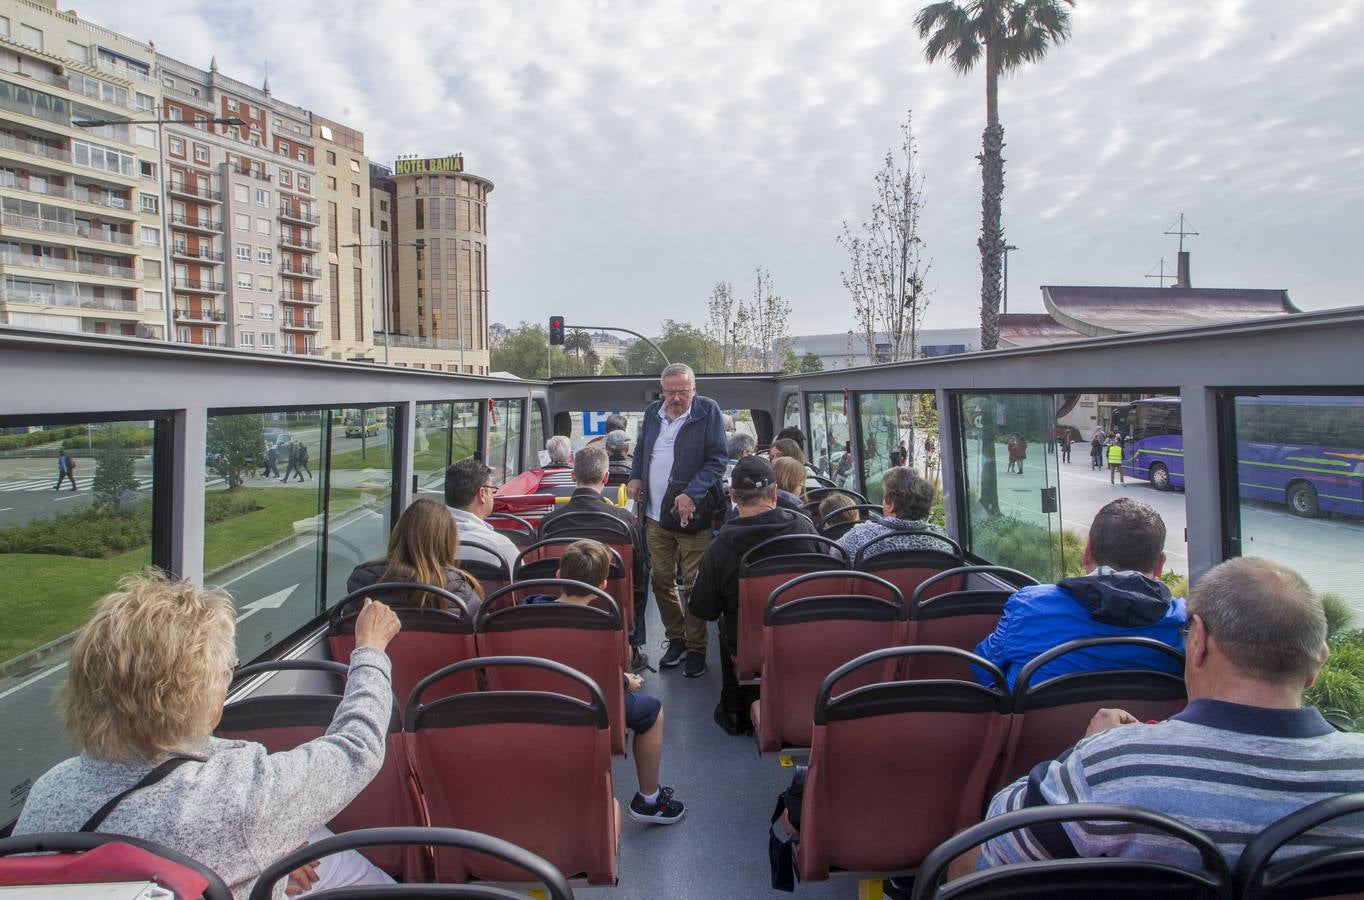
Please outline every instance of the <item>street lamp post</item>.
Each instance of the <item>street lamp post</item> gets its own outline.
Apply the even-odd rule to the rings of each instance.
[[[1006,242],[1003,248],[1003,284],[1002,313],[1008,313],[1008,255],[1010,251],[1019,249],[1020,248]]]
[[[162,220],[163,276],[166,340],[170,342],[174,329],[173,311],[174,305],[174,296],[172,276],[173,267],[170,255],[170,229],[167,206],[164,195],[159,199]],[[94,128],[112,125],[132,125],[147,124],[156,126],[158,153],[158,177],[164,190],[165,180],[165,155],[163,123],[180,121],[158,117],[150,119],[135,119],[127,118],[72,120],[72,126],[80,128]],[[207,123],[241,126],[246,124],[245,120],[235,117],[215,117],[207,119]]]

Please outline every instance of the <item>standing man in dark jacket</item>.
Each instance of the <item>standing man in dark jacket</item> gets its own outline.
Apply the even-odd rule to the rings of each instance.
[[[749,706],[757,696],[756,689],[738,684],[735,665],[740,565],[743,555],[766,539],[785,535],[818,533],[809,518],[801,513],[778,507],[776,476],[770,463],[759,457],[749,455],[736,464],[731,475],[730,494],[738,509],[738,516],[727,522],[705,552],[691,594],[691,613],[703,619],[719,621],[722,686],[720,701],[715,710],[715,721],[728,733],[737,735],[750,731]],[[820,552],[821,546],[810,541],[804,552]],[[787,544],[779,552],[800,552],[800,547]]]
[[[725,506],[720,483],[726,467],[727,453],[721,410],[713,400],[696,395],[694,372],[685,364],[671,364],[661,374],[662,399],[651,403],[644,413],[627,490],[642,510],[652,568],[652,584],[669,643],[659,667],[675,667],[686,657],[683,675],[697,678],[705,673],[708,633],[704,622],[685,612],[675,579],[679,559],[688,590],[694,581],[701,558],[711,540],[713,519]]]
[[[539,524],[540,539],[569,536],[597,540],[603,543],[620,543],[609,527],[593,526],[589,517],[569,515],[583,512],[604,513],[613,517],[627,527],[633,549],[632,569],[634,625],[630,640],[633,649],[631,670],[637,672],[648,666],[648,658],[640,649],[645,639],[644,613],[647,600],[647,587],[645,579],[645,550],[634,516],[624,509],[614,505],[603,497],[603,489],[609,480],[610,472],[607,453],[599,445],[588,445],[575,453],[573,459],[573,474],[575,489],[567,503],[557,505]],[[608,432],[620,435],[625,432]]]
[[[609,475],[608,484],[623,484],[629,481],[632,465],[632,461],[630,453],[630,442],[626,430],[610,430],[605,434],[604,443],[608,455]]]

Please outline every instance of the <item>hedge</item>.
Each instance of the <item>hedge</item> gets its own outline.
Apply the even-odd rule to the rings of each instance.
[[[154,441],[154,428],[134,426],[95,430],[88,434],[82,434],[67,438],[62,445],[64,449],[71,450],[94,449],[122,449],[151,447]]]
[[[55,429],[16,434],[0,435],[0,451],[6,451],[22,449],[63,440],[86,432],[85,426],[65,426]]]

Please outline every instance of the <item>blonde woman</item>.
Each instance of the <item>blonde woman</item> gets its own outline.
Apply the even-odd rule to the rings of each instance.
[[[386,557],[366,562],[355,568],[347,582],[347,591],[352,592],[380,582],[417,582],[444,587],[464,600],[471,614],[476,611],[484,596],[481,586],[473,576],[458,567],[459,536],[458,527],[442,502],[420,497],[407,508],[393,527]],[[444,608],[448,603],[443,597],[421,591],[410,597],[400,597],[383,591],[374,598],[392,604],[411,604],[422,607]]]
[[[392,700],[387,645],[401,626],[388,606],[367,599],[356,623],[356,645],[343,698],[326,735],[287,752],[271,754],[260,744],[211,737],[220,718],[234,667],[235,609],[230,597],[158,574],[125,577],[118,590],[103,598],[72,646],[67,679],[57,700],[69,738],[80,755],[61,762],[34,782],[14,833],[94,831],[123,834],[174,847],[217,872],[238,898],[245,898],[263,868],[302,845],[328,836],[324,826],[373,779],[382,764]],[[297,869],[289,878],[289,895],[314,887],[389,883],[389,878],[354,851]]]

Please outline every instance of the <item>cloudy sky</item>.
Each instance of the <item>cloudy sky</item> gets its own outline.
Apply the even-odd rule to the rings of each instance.
[[[754,266],[766,266],[793,307],[792,333],[844,331],[852,324],[840,277],[847,255],[834,241],[843,220],[860,221],[869,212],[873,176],[910,108],[927,183],[922,234],[932,259],[930,327],[978,325],[979,140],[984,118],[984,78],[926,64],[910,21],[922,2],[687,2],[683,0],[441,0],[292,0],[288,4],[179,0],[86,0],[80,14],[202,67],[214,53],[224,74],[258,84],[267,69],[274,95],[363,129],[373,160],[463,152],[468,170],[492,179],[490,254],[493,319],[511,323],[562,312],[570,320],[654,330],[664,317],[702,321],[710,288],[720,278],[750,292]],[[1189,241],[1197,286],[1285,288],[1305,310],[1364,303],[1358,285],[1364,236],[1364,0],[1079,0],[1070,41],[1000,85],[1006,144],[1005,232],[1018,249],[1010,258],[1011,310],[1041,310],[1041,284],[1143,285],[1162,256],[1173,266],[1176,239],[1162,234],[1183,212],[1201,234]]]

